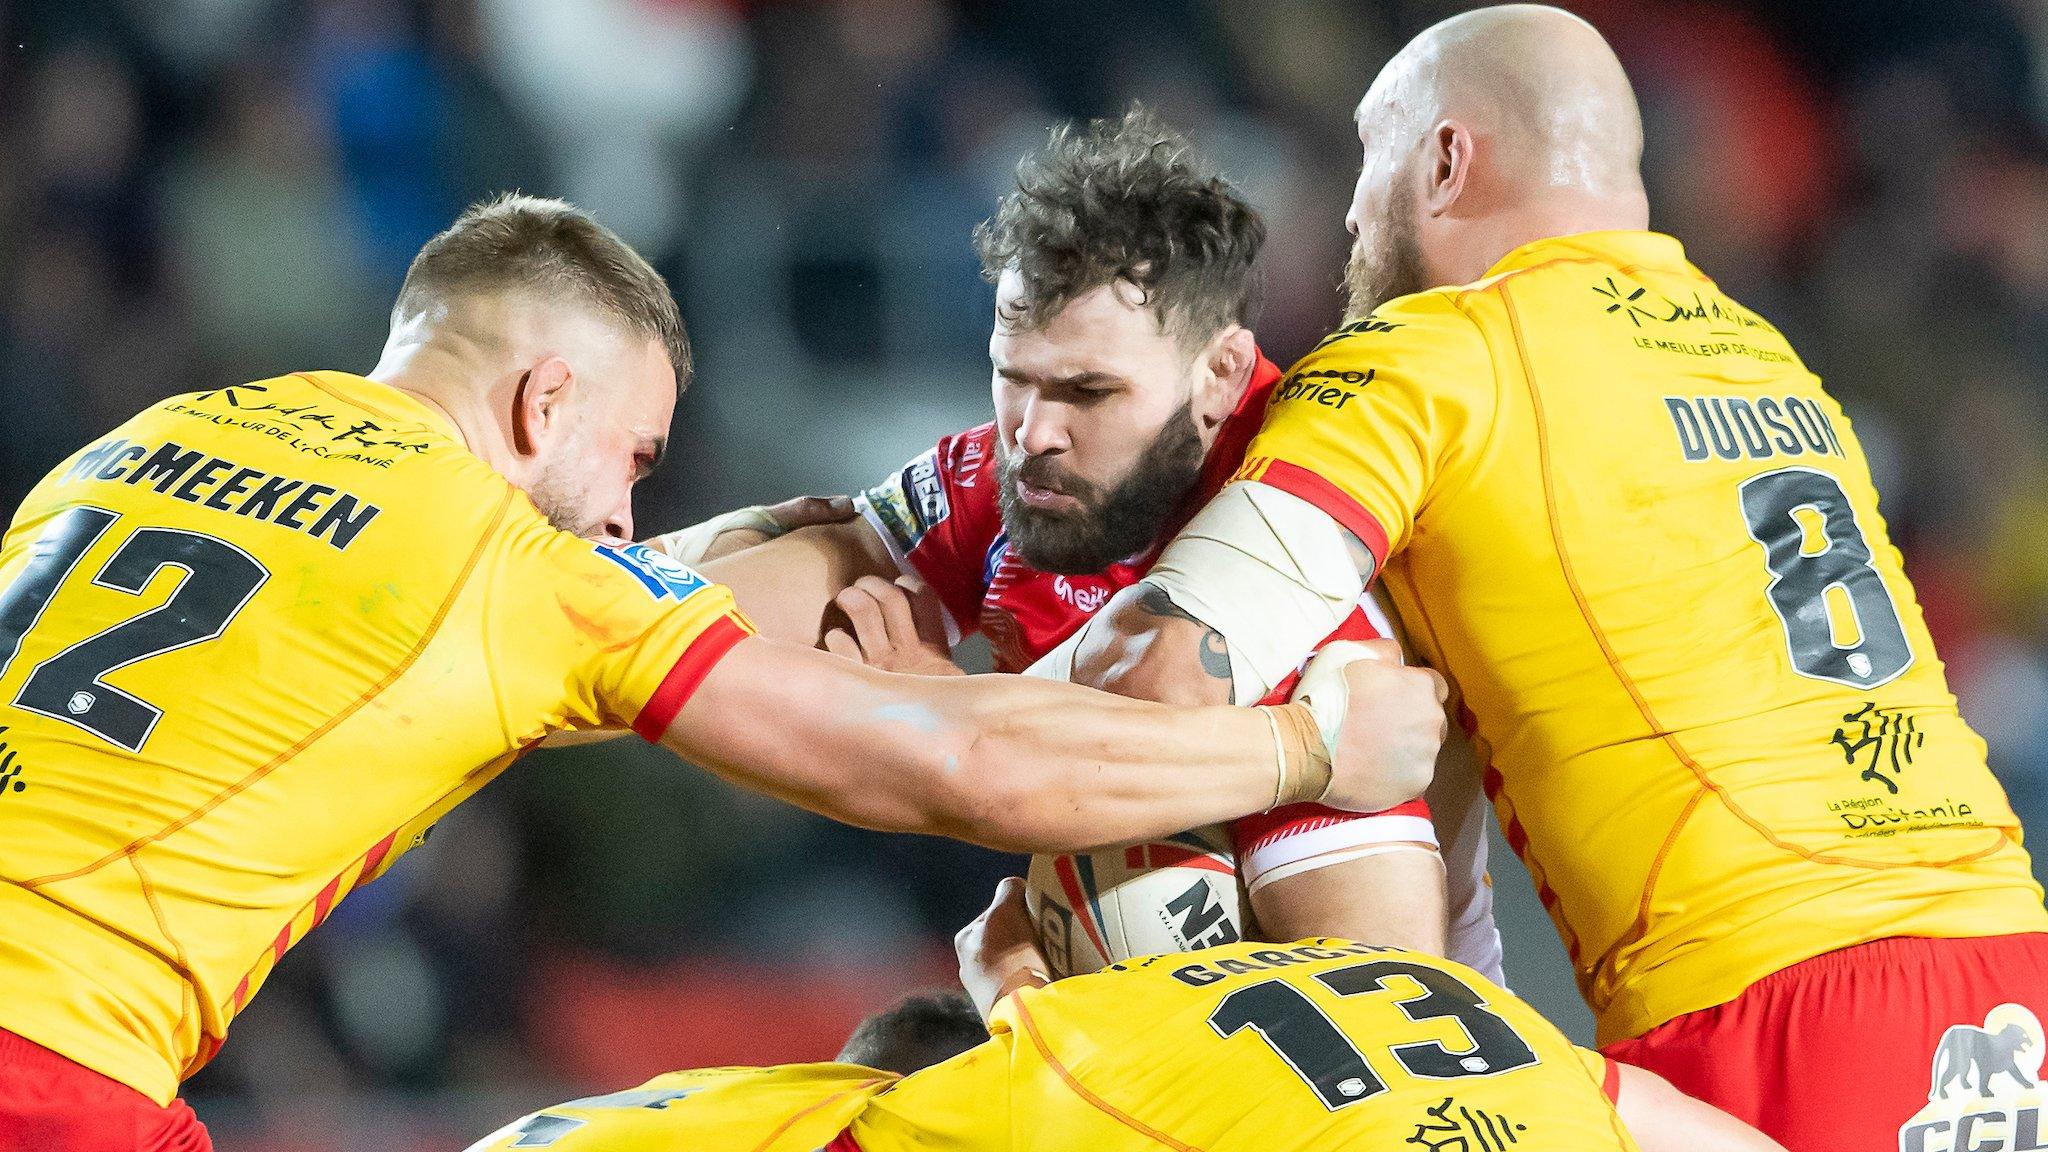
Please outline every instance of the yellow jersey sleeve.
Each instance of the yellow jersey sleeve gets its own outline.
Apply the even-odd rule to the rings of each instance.
[[[1276,388],[1262,429],[1252,442],[1236,479],[1266,482],[1312,503],[1360,538],[1381,564],[1406,541],[1420,508],[1452,493],[1485,445],[1496,408],[1495,380],[1484,336],[1447,292],[1402,298],[1331,335],[1295,365]]]
[[[503,651],[519,655],[495,672],[507,681],[508,695],[556,702],[565,710],[550,726],[630,728],[655,742],[717,660],[754,629],[738,609],[730,591],[656,550],[640,544],[595,543],[556,531],[535,517],[507,536],[495,578],[490,625]]]
[[[1619,1106],[1620,1072],[1616,1065],[1596,1051],[1581,1047],[1574,1047],[1579,1059],[1593,1080],[1601,1086],[1602,1093],[1611,1104]]]
[[[1050,1139],[1057,1133],[1035,1128],[1019,1143],[1016,1118],[1057,1115],[1057,1109],[1040,1100],[1034,1108],[1032,1095],[1042,1087],[1029,1076],[1020,1076],[1017,1069],[1016,996],[998,1005],[988,1021],[991,1039],[945,1062],[913,1073],[873,1099],[848,1128],[852,1152],[1006,1152],[1013,1147],[1088,1147]]]
[[[514,1149],[545,1149],[556,1152],[813,1152],[829,1144],[875,1095],[896,1082],[893,1074],[850,1064],[805,1064],[757,1068],[718,1068],[667,1073],[626,1091],[572,1100],[524,1116],[470,1146],[467,1152],[509,1152]]]
[[[555,729],[626,726],[657,738],[707,670],[749,630],[725,590],[644,548],[602,546],[561,533],[419,401],[373,381],[338,373],[303,373],[166,399],[75,454],[34,490],[0,541],[0,879],[0,1026],[163,1102],[220,1048],[228,1028],[284,955],[351,893],[425,840],[434,823]]]

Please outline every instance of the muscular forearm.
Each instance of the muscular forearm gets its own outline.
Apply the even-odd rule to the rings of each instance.
[[[1171,833],[1240,816],[1273,804],[1278,774],[1273,728],[1257,710],[1222,707],[1178,709],[1118,698],[1068,685],[1018,677],[923,678],[886,674],[829,656],[757,638],[742,642],[714,670],[670,728],[667,742],[681,754],[741,783],[843,821],[873,828],[945,835],[1005,850],[1061,853]]]
[[[841,591],[854,585],[863,575],[895,576],[896,566],[874,531],[866,522],[858,519],[837,524],[808,527],[702,565],[704,575],[731,588],[740,606],[765,637],[811,646],[819,642],[825,613]]]

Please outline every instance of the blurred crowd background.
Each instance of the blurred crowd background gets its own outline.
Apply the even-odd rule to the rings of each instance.
[[[569,196],[618,229],[670,275],[698,345],[699,381],[681,405],[671,465],[645,486],[640,523],[663,530],[745,502],[854,488],[986,413],[990,303],[967,238],[1051,122],[1147,100],[1188,133],[1269,215],[1263,343],[1284,364],[1335,322],[1356,148],[1348,115],[1379,66],[1411,33],[1466,4],[1434,0],[844,0],[0,0],[0,515],[70,450],[166,394],[305,368],[368,369],[382,341],[384,312],[413,250],[471,200],[507,188]],[[1577,4],[1617,45],[1644,102],[1654,216],[1726,290],[1779,323],[1845,404],[1876,464],[1885,508],[1964,704],[2024,816],[2048,821],[2048,116],[2048,4],[2037,0],[1602,0]],[[852,1018],[905,989],[949,978],[948,938],[1015,862],[946,843],[860,834],[730,790],[647,749],[624,747],[531,757],[463,809],[391,876],[357,895],[283,965],[190,1093],[223,1148],[281,1152],[458,1147],[521,1111],[686,1064],[828,1058]],[[1555,942],[1515,865],[1496,853],[1513,982],[1582,1038],[1590,1031]]]

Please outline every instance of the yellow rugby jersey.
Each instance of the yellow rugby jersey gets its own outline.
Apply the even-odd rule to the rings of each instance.
[[[2048,929],[2017,821],[1947,687],[1848,419],[1773,326],[1726,296],[1665,235],[1616,231],[1545,240],[1516,249],[1478,283],[1404,297],[1332,335],[1294,367],[1278,390],[1241,473],[1314,502],[1369,544],[1418,650],[1457,685],[1501,820],[1560,930],[1605,1043],[1732,998],[1760,977],[1817,954],[1885,936],[1965,937]]]
[[[684,1071],[659,1076],[632,1090],[570,1101],[523,1117],[471,1146],[466,1152],[510,1152],[515,1149],[547,1149],[551,1152],[817,1152],[836,1138],[875,1095],[897,1082],[895,1074],[853,1065],[826,1063],[755,1068],[739,1067]]]
[[[727,591],[642,548],[608,549],[553,530],[521,493],[464,448],[438,416],[400,392],[358,377],[323,371],[168,399],[72,457],[31,492],[0,544],[0,970],[0,1026],[163,1101],[217,1049],[229,1023],[284,953],[348,893],[424,838],[430,825],[552,729],[634,725],[657,737],[710,666],[746,632]]]
[[[913,1074],[870,1103],[831,1152],[999,1152],[1045,1149],[1145,1152],[1321,1152],[1326,1149],[1420,1147],[1485,1152],[1613,1152],[1636,1149],[1611,1105],[1600,1057],[1575,1048],[1534,1010],[1463,965],[1418,953],[1328,939],[1281,945],[1248,943],[1137,960],[1016,994],[999,1006],[991,1021],[992,1040],[952,1060]]]

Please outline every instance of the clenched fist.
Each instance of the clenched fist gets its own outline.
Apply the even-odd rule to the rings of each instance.
[[[1389,639],[1363,642],[1342,641],[1328,644],[1309,664],[1292,698],[1307,707],[1314,717],[1331,760],[1332,778],[1323,803],[1351,811],[1381,811],[1419,797],[1431,782],[1436,756],[1447,734],[1448,684],[1433,669],[1402,666],[1399,644]]]

